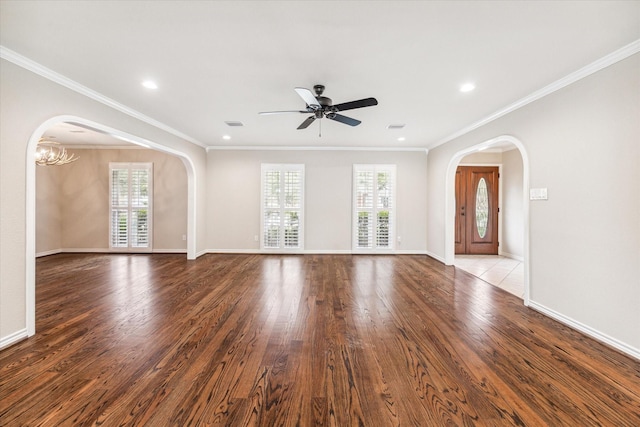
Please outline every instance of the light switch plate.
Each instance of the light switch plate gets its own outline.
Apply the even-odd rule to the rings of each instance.
[[[548,188],[531,188],[530,191],[530,200],[548,200],[547,189]]]

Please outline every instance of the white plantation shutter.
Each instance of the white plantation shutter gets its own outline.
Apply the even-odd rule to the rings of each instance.
[[[263,216],[264,220],[263,234],[264,248],[280,248],[281,223],[280,188],[281,178],[281,171],[277,170],[265,170],[263,177],[263,204],[264,212]]]
[[[390,225],[391,211],[393,207],[394,197],[392,190],[394,183],[394,177],[390,170],[381,170],[377,169],[375,173],[374,189],[376,193],[376,248],[391,248],[392,240],[391,242]]]
[[[151,249],[151,227],[152,163],[110,163],[110,247],[115,250],[143,250],[147,251]]]
[[[149,209],[149,181],[150,169],[143,169],[133,168],[130,170],[131,176],[131,226],[130,230],[131,242],[131,247],[141,247],[146,248],[150,246],[149,223],[148,219]]]
[[[394,249],[395,209],[395,165],[354,165],[353,172],[353,201],[354,205],[353,212],[353,246],[354,250],[373,251],[382,251]]]
[[[302,207],[301,203],[302,197],[302,170],[285,170],[283,179],[284,191],[284,246],[287,248],[300,248],[300,218]]]
[[[304,165],[284,164],[262,164],[262,234],[261,245],[263,249],[278,249],[295,250],[303,248],[303,203],[304,181]]]
[[[129,181],[128,176],[129,172],[128,168],[122,168],[110,167],[111,209],[111,218],[110,231],[111,238],[110,247],[115,248],[128,247],[128,241],[129,218],[128,214],[129,204]]]
[[[354,172],[355,203],[356,203],[355,213],[356,235],[356,247],[361,248],[373,248],[373,228],[374,222],[373,218],[374,214],[374,197],[373,180],[374,174],[372,170],[360,170]]]

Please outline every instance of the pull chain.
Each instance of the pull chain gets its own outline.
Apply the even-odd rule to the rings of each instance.
[[[321,139],[321,132],[322,122],[320,119],[319,124],[319,136]]]

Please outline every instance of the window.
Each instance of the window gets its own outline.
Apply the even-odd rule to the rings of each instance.
[[[354,251],[382,251],[394,249],[395,211],[395,175],[396,169],[395,165],[354,165],[353,170],[353,244]]]
[[[303,221],[304,165],[296,164],[263,164],[262,169],[261,226],[262,230],[261,249],[274,249],[297,250],[303,249]]]
[[[109,163],[110,175],[110,248],[114,250],[133,251],[147,251],[151,250],[152,198],[152,180],[153,176],[151,163]]]

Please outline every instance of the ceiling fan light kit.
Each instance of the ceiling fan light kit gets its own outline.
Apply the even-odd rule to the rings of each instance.
[[[379,104],[375,98],[369,98],[333,105],[330,98],[323,96],[325,85],[316,84],[314,87],[315,96],[309,89],[298,87],[294,89],[306,104],[306,108],[302,110],[272,111],[268,112],[260,112],[259,114],[264,115],[290,113],[312,114],[298,126],[298,130],[305,129],[311,125],[315,120],[325,118],[352,126],[360,125],[361,121],[343,115],[338,113],[343,111],[372,106]]]

